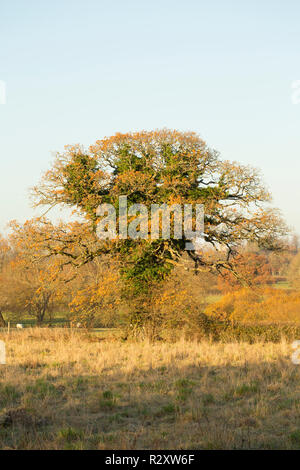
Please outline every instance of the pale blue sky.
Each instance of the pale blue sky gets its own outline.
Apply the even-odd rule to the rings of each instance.
[[[28,190],[51,164],[51,152],[62,150],[65,144],[81,143],[88,146],[98,139],[116,132],[165,127],[198,131],[210,146],[220,151],[223,157],[261,168],[265,181],[274,196],[274,204],[282,210],[288,222],[300,233],[300,107],[291,102],[292,82],[300,79],[300,0],[227,1],[175,0],[108,0],[51,0],[0,0],[0,79],[7,83],[7,105],[0,105],[0,231],[10,219],[24,220],[38,214],[30,208]]]

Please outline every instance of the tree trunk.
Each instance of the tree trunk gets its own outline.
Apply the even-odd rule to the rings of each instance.
[[[4,318],[0,309],[0,327],[5,327],[6,325]]]

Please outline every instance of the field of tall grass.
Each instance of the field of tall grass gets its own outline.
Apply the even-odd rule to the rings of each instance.
[[[279,343],[213,343],[207,340],[200,342],[181,340],[174,342],[123,342],[112,337],[104,338],[77,331],[49,329],[26,329],[22,331],[0,334],[0,339],[5,341],[7,350],[7,365],[0,365],[0,449],[296,449],[300,449],[300,367],[291,362],[292,347],[284,339]]]

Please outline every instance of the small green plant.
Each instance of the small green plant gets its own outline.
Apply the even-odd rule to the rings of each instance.
[[[293,432],[290,435],[290,439],[293,444],[300,445],[300,430],[297,430]]]
[[[162,410],[162,414],[174,414],[176,412],[176,408],[174,404],[170,403],[171,404],[168,404],[162,407],[161,412]]]
[[[116,399],[113,394],[110,390],[107,390],[103,392],[102,395],[99,400],[100,408],[104,409],[108,409],[110,410],[114,408],[116,404]]]
[[[211,394],[206,394],[202,397],[202,401],[203,405],[208,405],[214,403],[215,400],[213,395]]]
[[[66,427],[68,428],[63,428],[59,430],[57,435],[58,439],[63,440],[70,443],[71,442],[82,439],[83,437],[83,432],[79,430],[77,430],[71,427]]]
[[[31,385],[27,386],[26,391],[30,392],[34,395],[39,399],[43,399],[50,396],[51,397],[59,396],[60,392],[54,385],[49,382],[48,382],[43,379],[37,379],[35,383]]]
[[[21,395],[19,391],[12,385],[8,384],[4,386],[0,384],[0,403],[4,406],[8,404],[9,403],[14,402],[19,399]]]
[[[237,396],[241,396],[253,394],[258,392],[259,390],[258,384],[256,383],[251,383],[249,384],[243,384],[235,389],[235,393]]]
[[[190,380],[186,379],[180,379],[175,382],[175,387],[177,390],[176,400],[180,402],[185,402],[192,392],[192,387],[194,384],[194,382]]]
[[[112,400],[113,398],[113,393],[109,390],[105,391],[104,391],[102,395],[103,399],[108,400]]]

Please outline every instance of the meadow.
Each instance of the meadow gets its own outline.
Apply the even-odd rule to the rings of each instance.
[[[0,449],[245,449],[300,449],[300,367],[291,362],[292,347],[285,339],[278,343],[257,342],[253,344],[239,342],[225,343],[207,341],[193,342],[182,339],[175,342],[123,341],[113,335],[107,337],[90,334],[80,330],[27,328],[22,331],[0,334],[0,339],[6,342],[8,364],[0,366]]]

